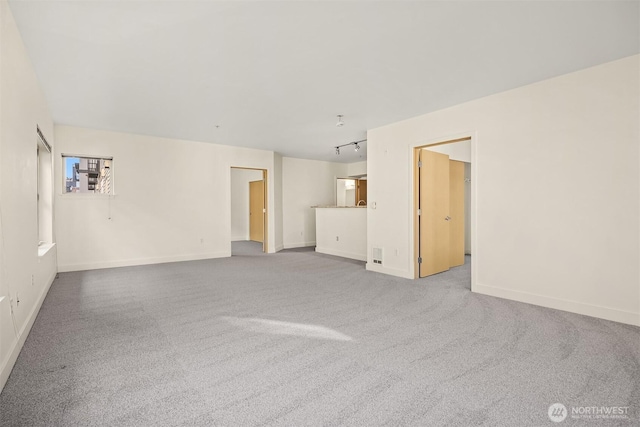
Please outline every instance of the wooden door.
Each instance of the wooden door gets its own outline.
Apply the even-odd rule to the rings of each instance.
[[[449,222],[450,232],[450,267],[463,265],[465,261],[465,230],[464,217],[465,213],[464,194],[465,190],[464,179],[464,175],[465,167],[463,162],[450,160],[449,167],[449,189],[450,203],[449,216],[452,218]]]
[[[420,201],[420,215],[419,219],[420,235],[420,253],[421,261],[419,271],[420,278],[448,270],[450,265],[450,254],[449,211],[450,207],[449,160],[448,155],[433,152],[421,148],[420,157],[421,165],[419,169]]]
[[[360,179],[356,181],[357,188],[356,197],[356,205],[366,205],[367,199],[367,180]],[[361,202],[362,201],[365,203],[361,204]]]
[[[264,191],[264,180],[254,181],[249,183],[250,203],[249,210],[250,208],[250,240],[263,243],[264,239],[264,208],[265,204]]]

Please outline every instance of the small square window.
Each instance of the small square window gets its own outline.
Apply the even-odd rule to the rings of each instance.
[[[113,194],[112,177],[112,170],[113,158],[71,156],[63,155],[63,163],[65,174],[64,189],[64,193],[82,193],[105,194],[109,195]]]

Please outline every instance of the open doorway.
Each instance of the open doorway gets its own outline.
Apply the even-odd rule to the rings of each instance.
[[[236,167],[231,167],[230,177],[231,189],[231,250],[232,256],[239,255],[256,255],[268,252],[267,223],[267,171],[263,169]]]
[[[336,206],[352,207],[357,206],[366,206],[367,200],[367,181],[366,176],[364,177],[336,178]]]
[[[472,174],[471,137],[467,137],[414,147],[414,243],[415,265],[414,278],[421,278],[448,271],[453,268],[466,270],[471,276],[471,253],[472,217],[471,178]]]

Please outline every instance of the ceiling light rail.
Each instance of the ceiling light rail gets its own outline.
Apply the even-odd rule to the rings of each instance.
[[[336,146],[335,147],[336,155],[340,155],[340,148],[352,145],[354,145],[354,149],[356,152],[359,151],[360,147],[360,143],[363,143],[367,141],[367,139],[363,139],[363,140],[351,142],[342,145]]]

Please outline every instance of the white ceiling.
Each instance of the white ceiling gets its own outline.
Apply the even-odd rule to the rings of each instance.
[[[599,2],[559,1],[542,2],[380,2],[108,1],[13,1],[9,2],[48,101],[55,123],[273,150],[292,157],[351,162],[366,159],[366,145],[357,153],[349,149],[336,156],[334,146],[365,138],[366,130],[572,71],[639,53],[639,2]],[[345,127],[336,128],[336,114],[344,114]]]

